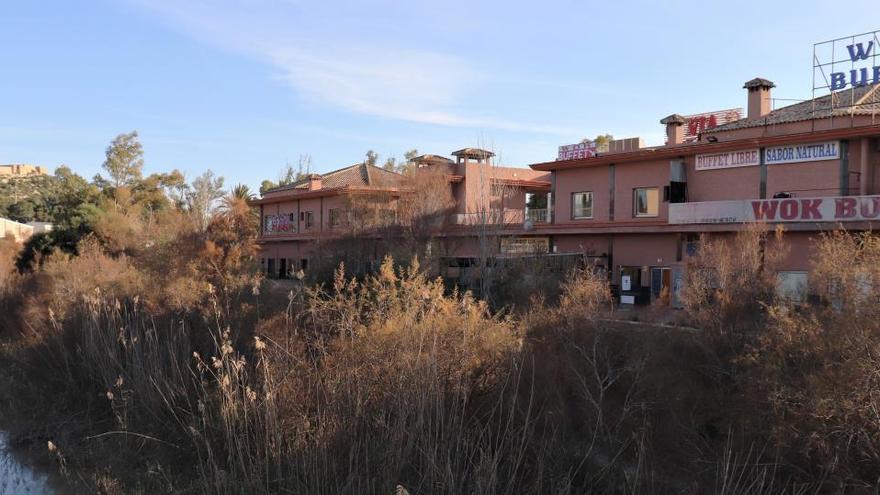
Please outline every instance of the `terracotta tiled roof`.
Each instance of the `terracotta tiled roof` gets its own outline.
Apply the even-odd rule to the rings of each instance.
[[[758,118],[746,118],[705,130],[704,134],[721,132],[738,129],[824,118],[853,115],[880,115],[880,85],[869,85],[840,91],[812,100],[805,101],[771,111],[765,116]]]
[[[477,148],[466,148],[452,152],[452,155],[457,156],[479,157],[481,158],[492,157],[496,154],[490,151]]]
[[[413,158],[414,162],[439,163],[453,163],[453,161],[446,157],[430,154],[426,154]]]
[[[363,163],[358,163],[350,166],[323,174],[311,174],[321,178],[321,189],[351,187],[392,187],[400,185],[405,179],[403,175]],[[307,190],[309,186],[309,177],[291,184],[269,190],[265,193],[273,193],[286,190],[297,189]]]

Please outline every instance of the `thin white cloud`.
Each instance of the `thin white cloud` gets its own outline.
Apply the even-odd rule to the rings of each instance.
[[[255,3],[246,11],[220,1],[181,2],[170,0],[134,1],[155,12],[184,31],[202,40],[264,61],[277,69],[280,77],[303,98],[349,111],[389,119],[446,126],[564,135],[577,133],[576,129],[471,115],[461,109],[462,102],[478,88],[485,89],[487,81],[473,63],[459,57],[431,51],[368,43],[364,41],[337,41],[333,35],[308,27],[288,26],[282,29],[282,19],[293,22],[289,12],[278,10],[278,5]]]

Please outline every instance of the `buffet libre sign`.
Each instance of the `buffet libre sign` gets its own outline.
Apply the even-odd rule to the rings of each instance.
[[[764,150],[764,160],[767,165],[838,159],[840,156],[839,141],[820,143],[769,147]],[[754,149],[721,153],[703,154],[696,155],[695,168],[698,171],[712,170],[760,165],[760,150]]]
[[[714,224],[760,222],[834,222],[873,221],[880,220],[880,196],[845,196],[845,197],[799,198],[679,203],[670,204],[668,216],[670,224]]]

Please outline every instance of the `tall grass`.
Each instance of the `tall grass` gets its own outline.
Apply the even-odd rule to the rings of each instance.
[[[748,277],[768,277],[754,261],[764,241],[749,232],[736,250],[713,250],[726,267],[688,297],[721,300],[722,308],[701,308],[705,334],[617,325],[600,317],[611,304],[608,282],[593,270],[574,270],[560,286],[557,305],[534,301],[530,312],[497,313],[467,293],[449,292],[439,280],[429,279],[416,261],[400,268],[387,258],[376,275],[349,279],[341,266],[329,286],[294,287],[282,296],[267,283],[255,281],[233,245],[217,237],[193,258],[162,265],[158,260],[186,240],[171,240],[143,258],[107,254],[98,244],[84,245],[79,256],[47,259],[41,273],[14,276],[15,288],[6,287],[1,303],[16,300],[26,306],[4,369],[14,380],[7,407],[19,417],[18,439],[54,446],[53,456],[64,456],[67,472],[100,471],[90,487],[113,491],[236,493],[392,493],[399,489],[414,493],[802,493],[818,485],[794,482],[833,479],[842,487],[869,480],[876,450],[870,405],[875,391],[872,333],[862,331],[871,320],[869,311],[843,311],[832,296],[850,288],[862,296],[863,285],[843,286],[829,279],[828,304],[810,311],[777,303],[763,283],[747,305],[733,296],[749,290]],[[851,246],[859,249],[852,277],[874,266],[875,246],[869,239]],[[846,403],[841,380],[861,374],[857,403]],[[809,361],[845,363],[843,375],[827,374]],[[838,265],[820,261],[815,272],[830,278]],[[809,436],[780,429],[793,417]],[[195,289],[174,297],[167,287]],[[833,345],[832,335],[845,337],[846,346]],[[171,267],[157,283],[157,266]],[[741,313],[760,306],[760,318]],[[844,252],[830,243],[819,252]],[[828,414],[829,426],[823,429],[819,413]],[[725,379],[718,379],[717,367],[726,367]],[[841,399],[835,406],[823,402],[826,397]]]

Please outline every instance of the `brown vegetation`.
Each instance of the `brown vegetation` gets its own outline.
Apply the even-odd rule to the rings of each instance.
[[[686,303],[699,332],[605,320],[612,299],[604,273],[583,267],[569,273],[552,301],[532,300],[528,311],[492,312],[487,303],[428,278],[417,260],[402,268],[387,257],[375,274],[352,279],[341,266],[329,286],[298,287],[281,299],[255,273],[254,215],[242,201],[230,198],[202,231],[173,210],[114,229],[100,227],[78,245],[78,257],[56,252],[46,258],[37,272],[20,274],[11,271],[12,246],[0,242],[0,305],[8,347],[2,369],[14,385],[2,395],[19,443],[44,450],[48,440],[54,448],[46,459],[64,459],[65,472],[85,489],[122,492],[295,493],[392,493],[399,484],[411,493],[767,493],[844,490],[871,485],[880,471],[876,302],[880,244],[872,235],[832,234],[819,241],[811,285],[821,303],[809,306],[776,299],[773,262],[766,243],[784,243],[783,234],[751,230],[725,240],[704,239],[691,265]]]

